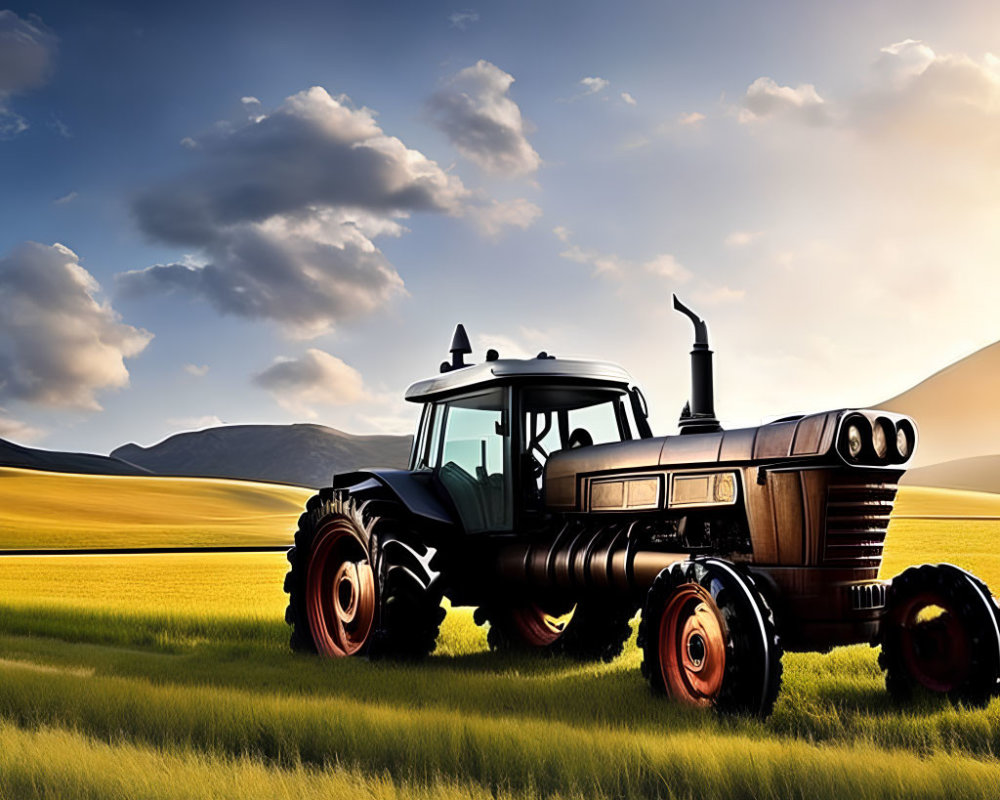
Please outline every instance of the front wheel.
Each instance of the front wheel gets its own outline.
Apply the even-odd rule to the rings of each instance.
[[[293,627],[290,643],[293,650],[318,653],[329,658],[364,655],[374,658],[420,659],[434,649],[443,614],[440,575],[429,566],[435,553],[400,521],[404,515],[388,501],[379,502],[380,514],[362,512],[356,498],[326,488],[308,501],[305,513],[301,515],[294,545],[287,554],[290,567],[283,586],[290,597],[285,620]]]
[[[287,553],[291,568],[285,579],[285,589],[290,597],[285,619],[293,628],[291,643],[293,649],[316,652],[328,658],[345,657],[365,652],[370,642],[377,611],[378,591],[371,556],[372,533],[353,504],[325,491],[311,499],[300,519],[294,547]]]
[[[686,705],[716,709],[721,712],[765,717],[770,714],[780,687],[782,649],[771,610],[750,576],[739,573],[731,563],[719,559],[707,558],[678,563],[662,570],[650,588],[639,631],[639,644],[643,651],[642,671],[654,691]]]
[[[897,701],[908,701],[920,690],[948,696],[953,702],[983,707],[997,694],[1000,677],[1000,630],[997,605],[984,584],[968,572],[950,564],[913,566],[892,580],[888,592],[886,612],[882,623],[880,665],[885,672],[887,689]]]

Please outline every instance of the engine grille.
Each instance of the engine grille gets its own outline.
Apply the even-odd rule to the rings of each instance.
[[[878,567],[881,561],[885,537],[898,484],[882,482],[878,475],[850,474],[832,476],[828,491],[825,538],[822,562],[831,566],[853,566]]]

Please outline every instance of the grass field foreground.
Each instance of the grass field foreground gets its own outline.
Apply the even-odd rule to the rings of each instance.
[[[288,652],[281,582],[287,565],[281,553],[200,555],[9,557],[0,561],[0,797],[258,797],[483,798],[588,797],[769,798],[984,797],[1000,787],[1000,700],[983,709],[957,709],[931,698],[900,710],[888,700],[873,649],[861,646],[820,654],[786,654],[784,686],[771,719],[723,719],[677,707],[651,695],[637,668],[641,657],[632,638],[622,656],[610,665],[492,654],[467,608],[449,610],[435,656],[420,664],[371,663],[363,659],[329,662]],[[887,577],[912,562],[950,560],[967,566],[1000,587],[993,545],[997,522],[953,515],[929,520],[903,515],[890,528],[883,574]],[[934,516],[946,497],[903,488],[900,506]]]

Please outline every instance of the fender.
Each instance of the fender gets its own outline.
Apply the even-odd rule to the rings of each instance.
[[[431,475],[392,469],[372,469],[334,475],[332,488],[348,491],[355,495],[363,496],[365,492],[378,488],[386,490],[413,515],[436,524],[455,525],[455,520],[452,514],[438,497],[431,484]]]

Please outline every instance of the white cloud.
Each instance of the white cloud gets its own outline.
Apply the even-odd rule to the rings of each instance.
[[[622,92],[620,95],[621,99],[627,104],[633,106],[637,105],[637,101],[631,93],[627,92]]]
[[[245,106],[257,106],[261,105],[261,101],[257,97],[251,96],[242,96],[241,99],[241,103]]]
[[[734,231],[725,237],[724,244],[728,247],[736,248],[745,247],[757,240],[763,235],[763,231],[746,231],[741,230]]]
[[[851,123],[867,137],[892,143],[904,142],[948,150],[988,161],[994,165],[1000,163],[1000,61],[989,53],[979,61],[965,54],[938,54],[923,42],[910,39],[883,48],[873,67],[874,82],[863,94],[851,100]]]
[[[6,415],[3,408],[0,408],[0,438],[22,444],[29,444],[37,441],[45,436],[47,432]]]
[[[742,301],[745,297],[745,290],[732,288],[724,285],[707,285],[695,292],[693,296],[698,303],[712,306],[733,303]]]
[[[53,69],[57,46],[57,38],[34,16],[24,20],[11,10],[0,10],[0,139],[12,138],[28,128],[28,122],[9,107],[10,96],[40,87],[46,83]]]
[[[740,122],[747,123],[769,117],[787,116],[809,124],[820,125],[829,122],[829,117],[825,102],[812,84],[801,84],[796,87],[778,85],[771,77],[759,77],[747,89],[743,99],[743,108],[739,116]]]
[[[678,123],[683,126],[693,126],[698,124],[705,120],[706,116],[702,113],[698,112],[688,112],[686,113],[682,113],[678,119]]]
[[[681,265],[672,254],[661,254],[646,262],[643,266],[648,272],[661,277],[669,278],[678,282],[685,282],[691,278],[691,272]]]
[[[128,386],[129,374],[123,359],[139,355],[153,337],[148,332],[122,323],[119,315],[107,301],[98,299],[100,286],[90,273],[80,265],[76,254],[60,244],[49,246],[26,241],[0,260],[0,398],[14,398],[46,405],[98,410],[97,392]]]
[[[558,229],[565,232],[565,237],[558,237],[570,246],[559,254],[562,258],[593,267],[593,274],[623,281],[638,281],[642,272],[669,279],[681,283],[691,279],[691,272],[681,265],[672,254],[665,253],[657,255],[641,263],[634,262],[613,253],[607,253],[592,249],[583,248],[569,241],[569,232],[564,229]]]
[[[51,116],[49,123],[49,127],[53,130],[60,136],[65,139],[73,139],[73,133],[67,124],[54,113]]]
[[[27,121],[21,116],[4,105],[4,99],[0,94],[0,140],[5,140],[13,138],[29,128]]]
[[[256,385],[269,391],[280,406],[293,413],[312,419],[318,417],[315,406],[340,406],[353,404],[364,400],[368,395],[359,372],[338,358],[318,349],[310,348],[299,358],[278,359],[269,367],[254,377],[253,381]]]
[[[76,191],[72,191],[52,201],[54,205],[64,205],[70,203],[78,197],[78,193]]]
[[[625,273],[628,263],[616,254],[604,253],[596,250],[583,248],[575,244],[571,244],[567,249],[559,253],[560,257],[578,263],[593,266],[595,275],[600,275],[616,277],[622,277]]]
[[[563,243],[567,243],[571,237],[572,233],[570,229],[564,226],[557,226],[552,229],[553,234]]]
[[[464,31],[472,24],[478,21],[480,18],[478,13],[472,10],[463,10],[451,13],[448,18],[450,26]]]
[[[583,88],[583,96],[598,94],[604,90],[610,85],[610,81],[600,77],[593,76],[583,78],[578,82]]]
[[[380,236],[398,236],[406,231],[399,221],[415,211],[462,215],[489,203],[466,190],[460,180],[380,128],[371,109],[354,107],[345,96],[334,97],[319,86],[289,97],[280,107],[249,121],[221,124],[194,141],[192,170],[141,194],[133,204],[142,231],[159,242],[196,249],[198,260],[160,265],[119,275],[120,284],[127,292],[180,291],[204,298],[224,313],[275,320],[292,336],[310,337],[328,331],[339,322],[374,312],[404,291],[402,279],[373,241]]]
[[[204,377],[209,371],[209,366],[205,365],[185,364],[184,367],[185,372],[195,377]]]
[[[506,227],[514,227],[525,229],[531,226],[542,214],[541,208],[535,204],[524,199],[515,199],[510,201],[498,201],[494,200],[475,207],[470,207],[467,212],[470,219],[477,228],[486,236],[493,238],[498,237]]]
[[[166,420],[168,424],[176,428],[184,430],[199,430],[207,428],[219,427],[225,424],[218,416],[212,415],[207,415],[203,416],[170,418]]]
[[[515,78],[492,63],[481,59],[475,65],[465,68],[449,79],[443,89],[431,96],[427,103],[427,109],[434,124],[445,133],[461,154],[488,173],[509,176],[521,176],[535,172],[541,164],[540,157],[527,140],[525,124],[519,107],[508,94]]]

